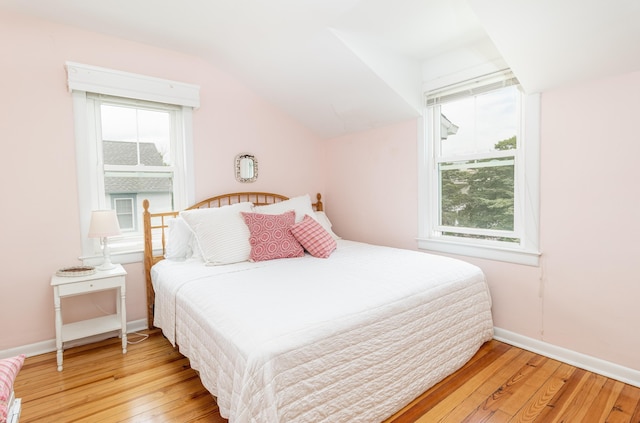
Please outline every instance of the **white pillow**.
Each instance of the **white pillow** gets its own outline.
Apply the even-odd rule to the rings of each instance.
[[[294,210],[296,214],[295,222],[298,223],[302,221],[305,215],[309,215],[315,219],[315,216],[309,194],[306,194],[301,196],[295,197],[279,202],[267,205],[259,206],[254,206],[253,210],[257,213],[277,215],[284,213],[290,210]]]
[[[193,252],[192,248],[193,244],[193,233],[191,229],[183,218],[179,217],[177,218],[168,220],[166,232],[167,240],[165,252],[165,258],[175,260],[184,260],[192,256]]]
[[[316,219],[329,234],[336,240],[342,239],[342,238],[335,234],[332,230],[332,224],[324,212],[320,211],[316,211],[314,215]]]
[[[239,212],[251,212],[253,205],[249,202],[244,202],[231,205],[215,208],[189,210],[180,212],[180,216],[184,219],[194,233],[200,253],[206,264],[219,265],[247,261],[250,255],[251,247],[249,242],[250,232]]]

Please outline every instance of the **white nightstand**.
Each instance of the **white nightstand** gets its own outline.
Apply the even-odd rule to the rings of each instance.
[[[125,280],[126,272],[119,263],[114,269],[105,271],[97,271],[93,275],[75,277],[53,276],[51,280],[51,285],[54,289],[55,322],[56,332],[57,364],[59,372],[63,370],[63,343],[68,341],[117,330],[121,332],[123,354],[125,354],[127,345],[125,295],[126,291]],[[61,298],[79,295],[112,289],[118,290],[118,297],[116,304],[116,314],[105,316],[63,325],[61,311]]]

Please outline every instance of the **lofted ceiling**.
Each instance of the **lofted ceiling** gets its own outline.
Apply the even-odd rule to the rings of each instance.
[[[527,92],[537,92],[588,79],[640,70],[640,0],[242,0],[113,0],[102,2],[82,0],[0,0],[0,8],[34,15],[46,19],[148,44],[196,55],[233,74],[258,93],[322,136],[327,138],[398,122],[420,115],[423,90],[444,85],[475,75],[511,67]]]

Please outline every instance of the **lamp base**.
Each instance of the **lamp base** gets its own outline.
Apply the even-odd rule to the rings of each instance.
[[[104,271],[111,270],[117,267],[116,266],[115,264],[114,264],[107,258],[102,264],[96,267],[96,270],[100,271]]]
[[[111,270],[117,267],[116,266],[116,265],[111,262],[109,249],[108,244],[108,239],[109,238],[105,237],[101,240],[103,240],[103,263],[95,268],[99,271],[104,271]]]
[[[117,267],[116,266],[116,265],[112,263],[103,263],[103,264],[96,267],[96,270],[100,271],[104,271],[111,270]]]

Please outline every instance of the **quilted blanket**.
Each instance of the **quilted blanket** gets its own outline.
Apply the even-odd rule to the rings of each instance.
[[[482,272],[475,266],[452,258],[341,240],[336,251],[327,259],[306,257],[210,267],[198,262],[161,261],[152,270],[156,299],[156,324],[190,361],[206,388],[216,397],[221,414],[232,422],[372,422],[384,420],[430,387],[465,364],[493,333],[490,295]]]

